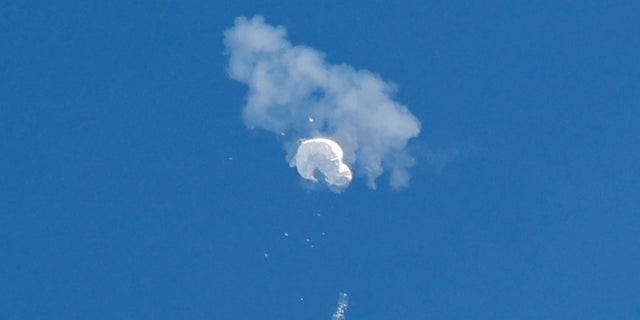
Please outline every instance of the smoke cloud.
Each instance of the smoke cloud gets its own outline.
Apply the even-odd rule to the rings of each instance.
[[[298,147],[303,140],[315,138],[326,138],[336,142],[344,152],[344,162],[350,166],[357,177],[366,177],[368,186],[375,188],[375,181],[386,170],[390,172],[390,185],[395,188],[406,186],[409,181],[408,169],[414,164],[413,159],[405,150],[408,140],[418,135],[420,131],[420,122],[406,107],[393,100],[394,86],[382,80],[378,75],[366,70],[357,70],[346,64],[333,65],[325,62],[323,53],[307,46],[293,45],[286,39],[286,30],[280,26],[276,27],[266,24],[262,15],[253,18],[237,17],[233,27],[224,32],[224,41],[229,59],[228,73],[231,78],[247,85],[249,89],[246,106],[243,111],[244,121],[249,128],[263,128],[283,137],[289,163],[294,163]]]

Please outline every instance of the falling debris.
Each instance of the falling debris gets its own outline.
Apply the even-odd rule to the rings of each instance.
[[[336,310],[332,316],[332,320],[343,320],[345,317],[345,313],[347,309],[348,305],[348,295],[345,293],[340,293],[340,294]]]

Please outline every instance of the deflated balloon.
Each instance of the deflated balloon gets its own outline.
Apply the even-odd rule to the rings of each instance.
[[[339,144],[332,140],[327,138],[312,138],[314,139],[305,140],[299,145],[295,157],[291,163],[291,166],[296,166],[298,173],[305,179],[318,182],[314,172],[319,171],[324,177],[325,182],[330,185],[339,186],[345,186],[349,184],[353,176],[351,170],[348,165],[343,162],[344,153]]]

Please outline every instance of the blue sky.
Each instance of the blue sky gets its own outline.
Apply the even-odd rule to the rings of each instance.
[[[62,3],[21,2],[0,4],[0,233],[0,308],[5,319],[330,319],[341,291],[350,295],[347,319],[637,319],[640,315],[640,166],[640,37],[640,5],[632,0],[612,3],[557,1],[496,3],[344,1],[309,2],[287,1],[169,1],[91,3],[69,1]],[[325,52],[327,62],[370,70],[398,87],[393,99],[408,107],[421,123],[421,134],[406,147],[416,160],[408,189],[389,188],[389,174],[382,175],[374,191],[359,177],[340,195],[326,190],[310,191],[287,162],[282,142],[271,131],[246,129],[242,116],[248,88],[227,76],[228,56],[224,55],[223,33],[237,16],[262,14],[268,24],[286,26],[288,41]]]

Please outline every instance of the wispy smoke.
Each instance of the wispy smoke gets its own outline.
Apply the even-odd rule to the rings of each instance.
[[[265,24],[263,16],[256,16],[250,19],[238,16],[233,27],[225,31],[225,46],[230,59],[228,72],[231,78],[248,85],[249,91],[243,115],[248,128],[263,128],[284,137],[289,161],[295,157],[298,141],[302,138],[328,137],[337,142],[344,151],[344,161],[352,167],[356,176],[366,176],[370,188],[375,188],[375,180],[386,170],[390,171],[390,185],[395,188],[406,186],[409,181],[408,168],[413,165],[413,158],[404,150],[409,139],[417,136],[420,131],[420,123],[406,107],[391,99],[395,86],[385,82],[377,75],[366,70],[356,70],[348,65],[332,65],[325,62],[323,53],[307,46],[293,45],[286,39],[286,29]]]

